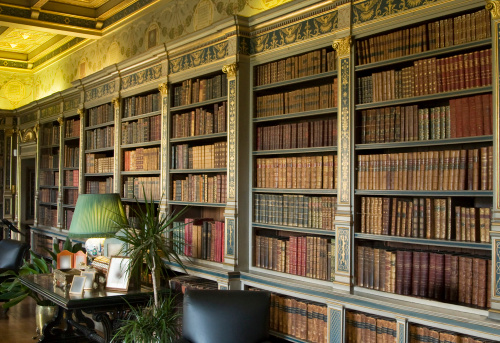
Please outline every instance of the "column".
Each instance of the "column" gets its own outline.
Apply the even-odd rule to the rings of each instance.
[[[79,175],[78,194],[85,194],[86,190],[85,189],[85,180],[84,176],[85,170],[85,146],[86,142],[85,135],[85,129],[84,131],[86,116],[86,111],[82,108],[78,108],[77,111],[79,115],[80,121],[80,126],[79,130],[80,134],[79,155]]]
[[[351,278],[353,274],[352,267],[353,239],[353,206],[352,202],[353,196],[352,174],[353,164],[353,114],[354,110],[353,101],[353,89],[352,74],[353,70],[352,45],[352,36],[348,36],[334,40],[333,46],[337,53],[338,85],[338,130],[339,134],[338,141],[337,163],[338,167],[337,184],[337,209],[335,219],[336,241],[335,276],[334,282],[337,287],[345,290],[349,290],[351,285]]]
[[[409,327],[408,322],[406,318],[398,318],[400,317],[396,318],[397,324],[397,343],[404,343],[408,341],[408,329]]]
[[[333,343],[344,342],[345,332],[345,316],[344,309],[343,305],[334,303],[336,304],[328,304],[328,342]]]
[[[121,135],[121,129],[120,106],[120,100],[121,99],[117,98],[112,99],[112,103],[114,111],[114,155],[113,162],[114,160],[113,177],[113,189],[115,193],[121,194],[121,172],[120,174],[122,164],[121,162],[122,160],[120,151]]]
[[[225,217],[225,235],[224,264],[234,266],[237,264],[236,240],[237,231],[237,223],[236,219],[237,213],[237,193],[236,189],[237,185],[237,105],[237,73],[238,67],[237,62],[223,66],[222,71],[227,74],[228,89],[227,112],[227,153],[228,157],[227,166],[227,201],[224,215]]]
[[[65,123],[63,117],[59,117],[57,120],[60,126],[59,149],[59,165],[58,167],[59,171],[58,186],[59,186],[57,202],[57,226],[60,230],[64,228],[64,221],[63,200],[62,202],[63,196],[64,169],[63,171],[64,164],[64,135],[65,131],[64,127]]]
[[[500,165],[499,156],[500,139],[499,130],[499,120],[498,116],[499,110],[500,87],[499,76],[499,65],[500,61],[498,55],[500,47],[499,41],[500,39],[500,0],[491,0],[487,2],[486,8],[491,12],[492,24],[491,22],[492,34],[492,75],[493,103],[493,164],[494,162],[493,171],[493,203],[490,238],[491,238],[492,249],[491,282],[491,306],[489,313],[490,318],[500,319],[500,205],[499,172]]]
[[[159,207],[160,214],[162,217],[166,216],[169,211],[167,201],[170,188],[169,185],[169,172],[170,150],[168,146],[170,135],[168,122],[168,118],[169,86],[166,82],[158,85],[161,97],[161,133],[160,161],[161,175],[160,173],[161,180],[160,184],[161,190],[161,199]]]
[[[38,223],[39,207],[39,202],[40,168],[40,162],[41,150],[40,148],[41,144],[38,135],[39,125],[38,121],[35,126],[36,142],[35,168],[35,190],[34,213],[34,227],[37,227]]]

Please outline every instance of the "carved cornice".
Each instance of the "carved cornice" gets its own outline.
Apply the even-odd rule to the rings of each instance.
[[[500,19],[500,1],[498,0],[489,0],[486,5],[486,9],[490,11],[492,19],[496,20]]]
[[[166,83],[163,83],[159,84],[158,88],[160,92],[161,96],[165,97],[166,96],[168,95],[168,83],[164,82]]]
[[[227,74],[228,78],[235,77],[236,77],[236,73],[238,69],[238,67],[237,63],[231,63],[233,64],[225,65],[223,66],[222,71]]]
[[[85,110],[83,109],[77,109],[77,112],[81,120],[82,119],[85,117]]]
[[[333,47],[337,52],[338,57],[342,57],[349,56],[351,52],[352,40],[352,36],[348,36],[343,38],[334,40]]]

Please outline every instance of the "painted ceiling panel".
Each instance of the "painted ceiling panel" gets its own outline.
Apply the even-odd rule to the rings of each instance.
[[[51,39],[57,35],[55,34],[46,32],[23,29],[9,28],[3,32],[0,36],[0,51],[16,52],[17,53],[28,54]]]
[[[108,0],[52,0],[52,2],[56,3],[60,3],[89,8],[97,8],[110,1]]]

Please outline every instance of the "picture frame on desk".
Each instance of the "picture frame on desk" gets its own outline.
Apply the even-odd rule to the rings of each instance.
[[[106,285],[106,289],[126,292],[128,289],[130,277],[130,271],[129,267],[132,260],[128,257],[120,256],[112,256],[110,262],[107,276]]]
[[[79,252],[74,253],[73,266],[73,268],[80,269],[82,269],[86,267],[87,265],[87,254],[82,251],[77,251]]]
[[[86,279],[86,277],[84,276],[74,276],[72,282],[71,287],[69,293],[74,294],[82,294],[84,290]]]
[[[73,268],[73,265],[74,253],[71,252],[67,250],[64,250],[57,254],[57,269],[69,269]]]
[[[85,277],[86,278],[85,282],[84,289],[92,289],[94,280],[95,279],[96,271],[90,270],[85,270],[81,272],[81,276]]]

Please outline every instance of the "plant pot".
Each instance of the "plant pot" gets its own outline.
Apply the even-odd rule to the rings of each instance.
[[[57,306],[49,305],[38,305],[37,303],[36,308],[36,330],[37,334],[41,334],[45,325],[46,324],[51,322],[54,318],[56,314],[57,308]]]

